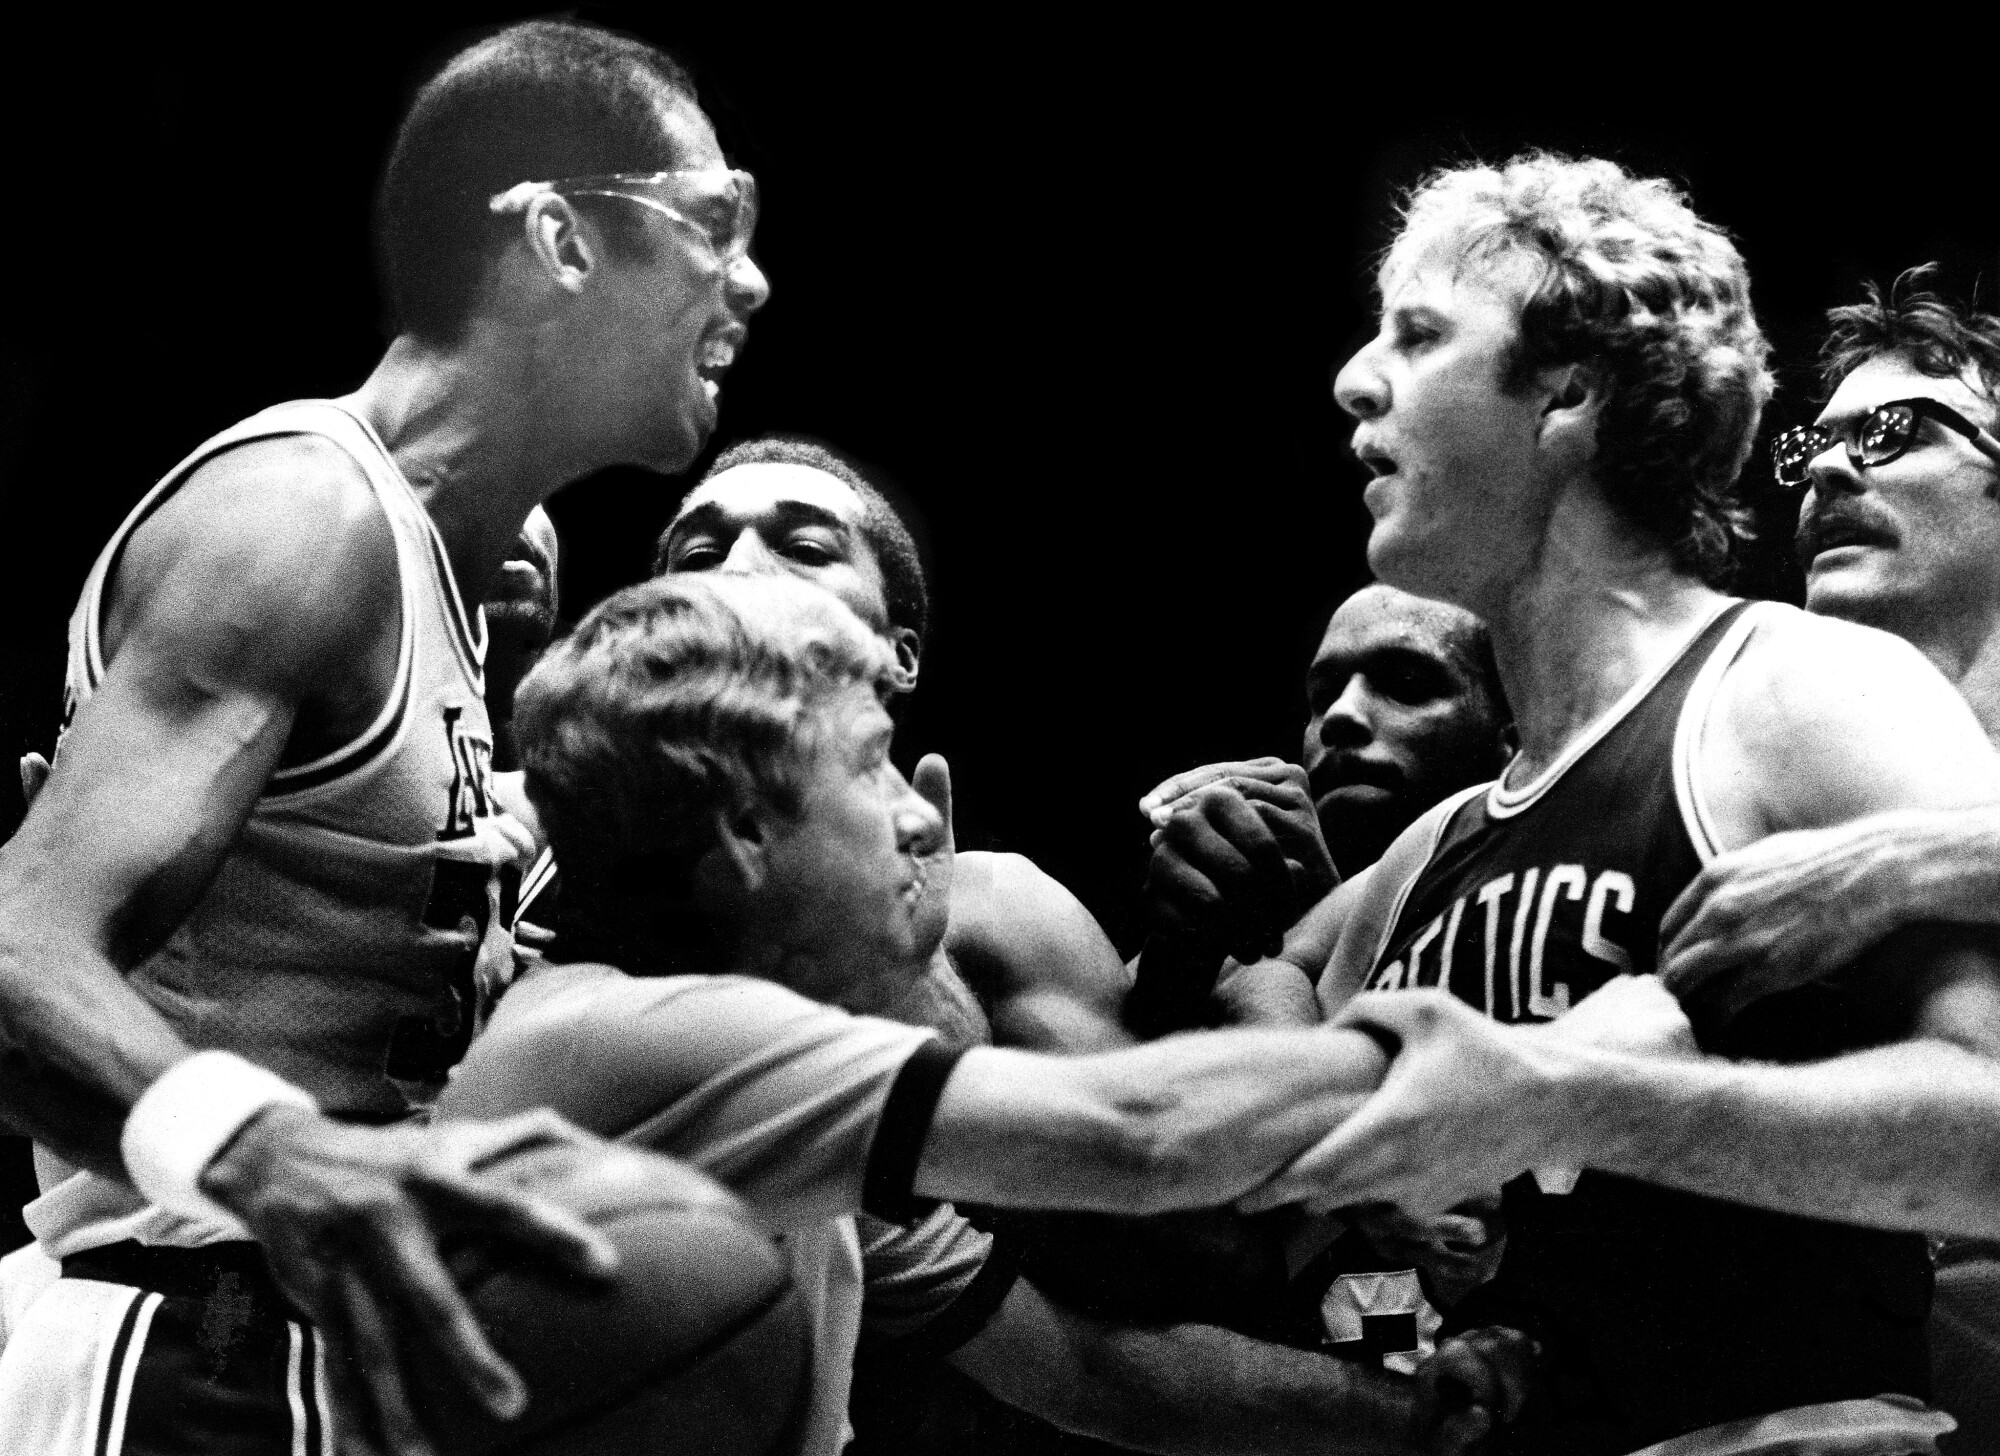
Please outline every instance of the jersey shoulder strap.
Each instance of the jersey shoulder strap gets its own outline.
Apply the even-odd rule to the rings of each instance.
[[[1323,1016],[1331,1016],[1359,991],[1373,969],[1401,915],[1401,911],[1417,881],[1434,857],[1449,824],[1461,808],[1488,792],[1490,785],[1482,782],[1459,791],[1428,810],[1399,835],[1379,861],[1356,878],[1355,895],[1340,928],[1330,958],[1317,983],[1317,996]]]

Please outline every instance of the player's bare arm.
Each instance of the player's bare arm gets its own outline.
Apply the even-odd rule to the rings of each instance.
[[[337,450],[290,440],[238,449],[201,469],[135,533],[120,563],[105,621],[106,679],[68,727],[57,761],[20,832],[0,853],[0,1033],[7,1043],[6,1114],[10,1121],[80,1165],[126,1177],[119,1137],[128,1111],[150,1085],[192,1052],[122,975],[182,919],[210,879],[273,769],[343,741],[373,716],[392,673],[399,611],[393,542],[365,482]],[[465,1177],[465,1163],[415,1129],[367,1131],[275,1106],[249,1119],[207,1167],[199,1187],[264,1242],[275,1272],[340,1350],[359,1349],[374,1395],[345,1391],[349,1411],[376,1409],[384,1438],[397,1450],[424,1450],[402,1399],[392,1343],[418,1321],[444,1331],[448,1357],[501,1409],[519,1406],[519,1383],[476,1332],[434,1254],[433,1223],[495,1228],[585,1267],[602,1257],[597,1239],[567,1217]],[[325,683],[374,684],[378,701],[326,694]],[[314,1091],[311,1067],[285,1068],[307,1095]]]
[[[9,1119],[75,1162],[120,1174],[117,1138],[125,1110],[154,1079],[188,1051],[119,973],[187,912],[284,753],[314,683],[340,654],[395,632],[394,562],[388,532],[308,528],[322,512],[369,501],[365,482],[284,467],[267,448],[232,452],[203,470],[135,534],[120,564],[105,624],[107,679],[65,734],[62,753],[17,836],[0,853],[0,991],[12,1060],[30,1076],[8,1079]],[[337,733],[367,706],[314,703],[322,733]],[[64,1128],[75,1089],[89,1092],[97,1112],[87,1127]]]
[[[1528,1338],[1510,1330],[1480,1330],[1444,1343],[1412,1380],[1198,1323],[1143,1326],[1106,1322],[1055,1303],[1021,1281],[989,1325],[949,1358],[996,1396],[1041,1414],[1065,1429],[1134,1450],[1205,1456],[1254,1456],[1258,1453],[1431,1453],[1446,1456],[1471,1448],[1495,1425],[1512,1419],[1527,1391],[1531,1354]]]
[[[1725,1014],[1838,969],[1852,958],[1856,946],[1872,946],[1896,931],[1925,920],[1988,926],[2000,923],[2000,809],[1983,807],[1948,811],[1894,811],[1831,827],[1774,835],[1711,861],[1663,920],[1663,976],[1678,994],[1714,998]]]
[[[1876,1012],[1883,1044],[1808,1065],[1766,1066],[1656,1053],[1688,1044],[1674,1007],[1652,978],[1616,980],[1558,1022],[1506,1030],[1426,992],[1367,996],[1349,1004],[1341,1019],[1373,1026],[1402,1042],[1384,1097],[1327,1139],[1260,1199],[1300,1193],[1329,1203],[1388,1196],[1413,1208],[1433,1208],[1534,1166],[1586,1166],[1777,1209],[1877,1226],[1987,1235],[2000,1228],[2000,1179],[1993,1174],[1992,1131],[2000,1117],[2000,962],[1977,933],[1930,928],[1899,934],[1854,970],[1854,985]],[[1766,833],[1816,829],[1889,810],[1961,811],[1992,802],[2000,767],[1962,700],[1911,648],[1881,633],[1788,615],[1782,631],[1759,630],[1725,683],[1701,749],[1711,813],[1725,849]],[[1448,1124],[1457,1162],[1421,1139]],[[1637,1040],[1604,1035],[1617,1025]]]
[[[1130,1041],[1118,1018],[1131,978],[1102,928],[1072,893],[1022,855],[974,852],[957,855],[945,951],[990,1013],[994,1041],[1003,1045],[1086,1051],[1110,1049]]]
[[[1223,1204],[1260,1186],[1355,1108],[1379,1082],[1386,1061],[1377,1040],[1362,1031],[1322,1030],[1232,1030],[1168,1038],[1150,1045],[1094,1056],[1057,1059],[993,1047],[968,1051],[943,1088],[912,1186],[924,1196],[1014,1206],[1064,1207],[1118,1214],[1143,1214]]]

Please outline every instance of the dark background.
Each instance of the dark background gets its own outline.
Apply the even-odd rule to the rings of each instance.
[[[815,434],[887,472],[922,508],[933,560],[937,622],[898,757],[939,748],[955,763],[961,845],[1022,850],[1074,888],[1129,950],[1146,837],[1133,801],[1168,772],[1219,757],[1296,752],[1304,664],[1330,606],[1365,578],[1360,478],[1327,382],[1368,326],[1370,254],[1385,240],[1392,194],[1438,163],[1537,145],[1603,154],[1685,182],[1700,209],[1742,240],[1784,369],[1776,425],[1810,417],[1808,367],[1823,309],[1917,261],[1942,259],[1948,286],[1990,305],[2000,253],[1999,127],[1953,86],[1992,37],[1884,34],[1817,53],[1789,38],[1712,33],[1685,16],[1648,35],[1535,14],[1532,30],[1338,17],[1304,29],[1242,7],[1124,26],[969,8],[908,23],[782,19],[742,7],[585,9],[664,44],[691,67],[728,151],[764,183],[758,253],[776,289],[726,387],[718,445],[766,429]],[[0,751],[48,750],[58,716],[63,624],[93,554],[139,493],[202,438],[268,402],[350,390],[382,346],[367,227],[369,196],[398,113],[414,84],[479,29],[532,11],[315,9],[315,24],[178,17],[132,29],[78,6],[16,31],[9,56],[6,304],[0,328],[0,468],[8,526],[0,668]],[[609,472],[557,498],[567,615],[640,575],[680,487],[637,472]],[[1749,586],[1791,592],[1782,505]],[[0,832],[20,811],[11,773],[0,775]]]

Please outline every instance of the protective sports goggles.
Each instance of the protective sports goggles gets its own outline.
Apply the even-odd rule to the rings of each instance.
[[[1977,426],[1953,408],[1933,398],[1920,397],[1880,403],[1848,431],[1837,432],[1815,424],[1795,427],[1782,432],[1772,441],[1771,454],[1777,483],[1793,490],[1810,484],[1809,462],[1838,444],[1844,444],[1848,458],[1855,470],[1888,464],[1898,458],[1914,443],[1922,421],[1928,419],[1963,437],[1996,464],[2000,466],[2000,439]]]
[[[546,191],[567,197],[599,196],[624,198],[662,214],[701,236],[725,268],[748,254],[758,215],[758,189],[754,177],[746,171],[716,167],[644,173],[599,174],[520,183],[490,198],[489,207],[496,214],[524,211],[536,196]]]

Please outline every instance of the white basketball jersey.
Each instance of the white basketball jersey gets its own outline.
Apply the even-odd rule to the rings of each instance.
[[[106,669],[101,632],[107,585],[130,534],[201,464],[244,442],[301,434],[321,436],[343,448],[362,468],[393,530],[400,581],[401,633],[394,681],[377,719],[350,743],[318,759],[275,771],[210,884],[167,942],[129,972],[131,982],[191,1046],[235,1050],[310,1090],[327,1110],[370,1120],[398,1118],[430,1101],[463,1051],[485,1006],[511,973],[511,940],[501,886],[529,842],[525,830],[495,805],[491,781],[492,736],[482,697],[483,615],[464,611],[443,545],[425,509],[369,425],[338,403],[308,400],[275,406],[210,439],[172,471],[139,503],[96,560],[70,624],[64,724],[85,713]],[[29,1208],[42,1241],[87,1248],[62,1233],[144,1211],[129,1188],[81,1173],[54,1187],[71,1170],[42,1150],[39,1159],[45,1196]],[[117,1233],[179,1243],[152,1211],[142,1228]]]

